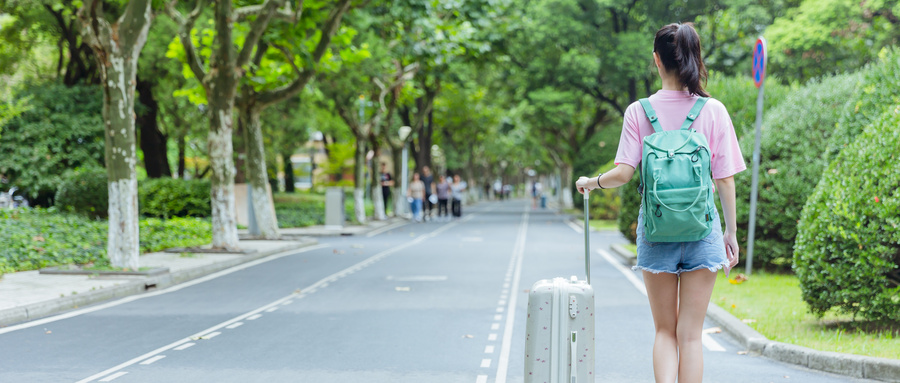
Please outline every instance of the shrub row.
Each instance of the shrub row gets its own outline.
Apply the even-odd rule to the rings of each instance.
[[[169,218],[174,217],[207,217],[211,215],[210,194],[210,184],[208,180],[183,180],[168,178],[142,180],[139,184],[138,191],[140,214],[147,217]],[[73,212],[96,218],[106,218],[108,210],[108,182],[106,170],[95,168],[69,172],[62,181],[56,195],[55,206],[61,210]]]
[[[0,210],[0,241],[3,245],[0,249],[0,273],[29,270],[64,264],[106,264],[107,222],[93,220],[77,214],[62,213],[53,208],[47,209],[12,210]],[[140,221],[140,238],[141,252],[151,252],[173,247],[194,246],[209,243],[211,239],[211,225],[207,220],[196,218],[179,218],[169,220],[147,219]]]

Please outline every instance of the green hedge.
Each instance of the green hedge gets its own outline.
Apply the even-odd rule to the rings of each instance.
[[[794,269],[800,279],[803,299],[809,304],[812,311],[821,316],[832,307],[873,320],[900,321],[900,286],[888,280],[887,275],[900,266],[900,164],[900,102],[894,108],[871,125],[851,144],[844,148],[828,168],[805,207],[799,223],[795,250],[793,255]]]
[[[812,81],[805,86],[789,94],[785,100],[765,114],[761,144],[758,198],[757,204],[754,264],[775,269],[789,270],[792,261],[793,247],[797,231],[797,225],[803,206],[831,159],[825,148],[833,134],[841,128],[838,123],[848,102],[854,96],[862,78],[860,74],[838,75],[819,81]],[[746,246],[752,178],[752,171],[744,171],[735,176],[737,207],[738,239],[741,246]],[[748,169],[752,169],[752,158],[755,139],[751,131],[739,140]]]
[[[54,205],[62,211],[78,213],[93,218],[104,218],[108,216],[108,178],[107,171],[103,168],[91,168],[93,169],[78,170],[69,172],[64,176],[56,193]]]
[[[209,217],[211,213],[210,191],[211,187],[209,180],[184,180],[163,177],[156,179],[145,179],[139,183],[139,201],[140,211],[143,216],[163,218],[176,217]]]
[[[106,264],[107,222],[89,219],[81,215],[58,212],[56,209],[30,209],[28,210],[0,210],[0,260],[0,273],[38,269],[45,267],[67,264]],[[194,218],[164,220],[148,219],[140,221],[141,252],[152,252],[171,247],[193,246],[211,243],[211,224],[206,220]]]

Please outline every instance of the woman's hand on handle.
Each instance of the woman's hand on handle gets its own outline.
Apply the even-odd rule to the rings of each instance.
[[[575,182],[577,190],[582,194],[585,194],[585,192],[589,192],[597,187],[595,178],[581,177]]]

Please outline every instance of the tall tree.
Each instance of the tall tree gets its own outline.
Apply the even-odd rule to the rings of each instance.
[[[208,135],[208,144],[211,173],[211,194],[213,237],[213,247],[218,249],[239,250],[235,212],[234,181],[235,169],[233,157],[233,114],[238,84],[246,71],[258,43],[270,22],[275,16],[293,19],[294,14],[283,0],[266,0],[260,5],[251,5],[235,9],[231,1],[215,1],[213,13],[215,35],[208,59],[203,63],[202,49],[195,46],[192,32],[194,25],[206,6],[208,0],[198,0],[190,13],[185,17],[176,7],[176,0],[167,5],[168,14],[179,24],[178,36],[184,48],[185,59],[193,75],[200,83],[206,96],[210,127]],[[239,51],[233,37],[235,23],[251,19]]]
[[[106,163],[108,175],[109,210],[108,254],[112,266],[134,269],[139,267],[138,208],[137,191],[134,104],[135,100],[135,81],[139,55],[146,41],[153,16],[150,0],[130,0],[120,17],[111,25],[103,11],[103,1],[86,0],[78,13],[82,38],[93,50],[100,73],[100,85],[103,92],[103,113],[106,142]]]
[[[317,20],[304,20],[296,25],[283,28],[276,35],[285,36],[279,39],[275,36],[260,40],[257,47],[254,65],[250,69],[250,80],[243,83],[236,101],[242,126],[246,131],[245,135],[247,150],[246,174],[251,190],[253,208],[258,232],[251,232],[251,235],[272,239],[279,236],[277,219],[267,189],[267,169],[263,133],[260,116],[267,107],[285,100],[299,93],[316,74],[319,62],[327,53],[333,37],[340,27],[343,16],[350,8],[351,0],[340,0],[325,14],[325,7],[314,10],[328,16],[321,18],[319,28],[313,33],[307,34],[309,25]],[[274,88],[266,85],[280,83],[277,78],[268,81],[259,81],[267,78],[262,61],[270,47],[284,55],[285,60],[293,71],[295,76],[293,80]],[[306,47],[306,39],[318,36],[314,50],[310,53]],[[299,54],[292,52],[288,45],[298,45]],[[297,65],[298,57],[302,63],[303,68]],[[305,14],[309,14],[308,10],[303,10]]]

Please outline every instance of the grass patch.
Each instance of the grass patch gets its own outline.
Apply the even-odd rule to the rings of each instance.
[[[637,253],[637,245],[635,244],[623,244],[625,245],[620,245],[624,248],[636,255]]]
[[[712,301],[738,318],[751,322],[747,324],[771,340],[807,347],[819,350],[895,359],[900,359],[900,323],[878,323],[856,320],[851,316],[830,311],[821,319],[810,313],[806,304],[802,299],[798,278],[793,275],[787,275],[756,272],[746,281],[740,284],[733,284],[720,272],[712,297]],[[734,270],[731,276],[733,279],[738,270]]]
[[[595,220],[591,219],[590,222],[590,227],[595,230],[602,231],[613,231],[618,230],[617,220]]]

